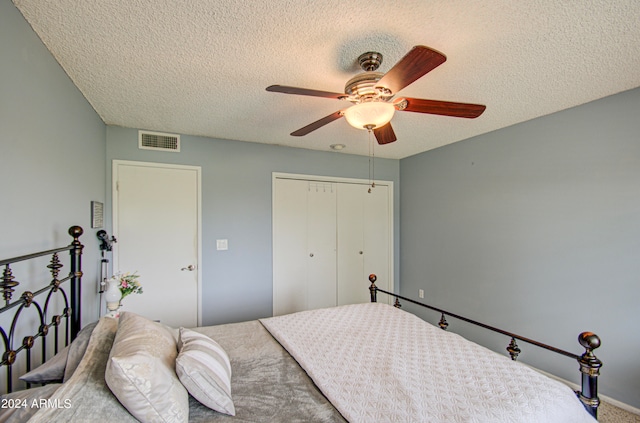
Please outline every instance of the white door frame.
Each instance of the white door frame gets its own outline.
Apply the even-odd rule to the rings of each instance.
[[[202,238],[201,234],[202,230],[202,215],[201,211],[202,205],[201,178],[201,166],[193,166],[163,163],[119,160],[114,159],[112,162],[112,196],[112,225],[113,235],[118,239],[117,229],[118,227],[117,223],[118,197],[117,190],[118,170],[120,165],[136,166],[141,167],[151,167],[171,169],[179,169],[195,171],[197,176],[197,234],[197,261],[198,265],[197,280],[197,325],[202,326]],[[113,269],[118,269],[118,258],[117,254],[113,254]],[[118,247],[116,242],[115,248]]]
[[[272,172],[272,214],[275,201],[275,194],[276,190],[275,185],[277,179],[289,179],[324,182],[349,183],[355,184],[370,185],[372,181],[366,179],[360,179],[354,178],[325,176],[302,174],[298,174],[279,172]],[[389,287],[391,292],[395,292],[394,265],[395,258],[394,241],[394,200],[393,181],[381,180],[373,180],[376,185],[384,185],[388,186],[388,193],[389,199],[388,203],[389,211],[389,249],[390,253],[389,262]],[[274,219],[272,217],[272,251],[275,251],[275,231],[276,231]],[[272,283],[274,278],[272,273]],[[389,296],[390,302],[392,297]]]

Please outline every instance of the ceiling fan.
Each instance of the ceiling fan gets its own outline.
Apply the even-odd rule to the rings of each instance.
[[[476,118],[484,112],[486,106],[473,104],[403,97],[392,99],[398,92],[446,61],[446,56],[439,52],[424,46],[415,46],[385,74],[376,71],[382,62],[382,54],[375,52],[368,52],[361,55],[358,60],[363,72],[350,79],[345,86],[344,94],[310,89],[278,85],[268,86],[266,91],[329,98],[353,102],[353,106],[340,110],[291,133],[292,136],[304,136],[315,130],[344,116],[351,125],[359,129],[372,130],[379,144],[387,144],[397,140],[396,136],[390,122],[396,110],[468,118]]]

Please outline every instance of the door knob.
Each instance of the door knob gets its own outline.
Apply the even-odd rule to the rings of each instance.
[[[196,268],[195,267],[194,265],[189,265],[186,267],[181,268],[181,271],[186,271],[184,270],[192,271]]]

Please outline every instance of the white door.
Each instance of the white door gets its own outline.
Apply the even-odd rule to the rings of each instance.
[[[307,246],[307,196],[308,184],[301,181],[286,179],[277,179],[273,187],[273,315],[275,316],[307,309],[307,286],[306,282],[308,257]]]
[[[337,216],[338,236],[337,240],[338,256],[338,280],[343,282],[338,285],[338,305],[343,305],[364,302],[368,293],[366,281],[363,276],[365,272],[364,257],[364,199],[369,186],[356,184],[340,184],[338,188],[338,211]]]
[[[131,311],[173,327],[194,327],[198,325],[199,311],[199,271],[198,267],[200,254],[199,226],[200,216],[200,167],[195,167],[141,162],[113,161],[113,229],[117,242],[114,246],[114,272],[138,272],[144,293],[128,295],[123,301],[123,311]]]
[[[384,185],[376,185],[371,192],[366,194],[364,200],[364,221],[363,225],[364,249],[364,270],[363,277],[365,284],[370,284],[367,277],[372,273],[377,275],[376,287],[392,292],[393,288],[391,282],[392,260],[391,241],[391,208],[389,187]],[[370,302],[370,294],[367,290],[363,295],[360,283],[355,285],[358,295],[356,302]],[[390,303],[391,299],[385,294],[378,293],[378,302]]]
[[[376,285],[383,290],[391,291],[393,284],[393,255],[392,240],[393,228],[392,183],[379,184],[369,193],[366,181],[354,180],[335,180],[311,176],[305,180],[302,175],[274,174],[273,185],[273,315],[279,315],[309,309],[364,302],[370,301],[368,275],[374,272],[378,278]],[[380,293],[379,302],[389,302],[388,298]]]
[[[336,254],[336,183],[309,181],[308,186],[307,241],[308,264],[307,269],[307,309],[313,309],[336,306],[336,291],[337,287],[336,272],[337,261]]]
[[[367,277],[372,273],[377,275],[376,286],[390,292],[391,252],[391,241],[389,187],[385,185],[378,185],[369,192],[369,185],[343,183],[338,185],[337,211],[338,281],[338,305],[370,302],[370,294],[367,288],[370,284]],[[388,302],[386,295],[379,294],[378,302]]]
[[[335,183],[287,179],[276,179],[274,183],[273,210],[273,315],[280,315],[305,310],[332,306],[336,306],[336,196]]]

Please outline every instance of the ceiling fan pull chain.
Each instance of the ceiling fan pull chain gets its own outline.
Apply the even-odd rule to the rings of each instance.
[[[375,145],[373,141],[371,128],[368,128],[369,146],[369,178],[370,188],[368,189],[368,193],[371,193],[373,188],[375,187],[374,177],[375,155],[374,151]]]
[[[369,130],[368,133],[368,172],[369,172],[368,176],[369,184],[371,183],[371,130]],[[368,192],[370,193],[371,191],[369,188]]]
[[[371,141],[372,149],[372,182],[371,187],[374,188],[375,188],[375,146],[376,142],[375,142],[372,137]],[[371,135],[371,130],[370,133]]]

